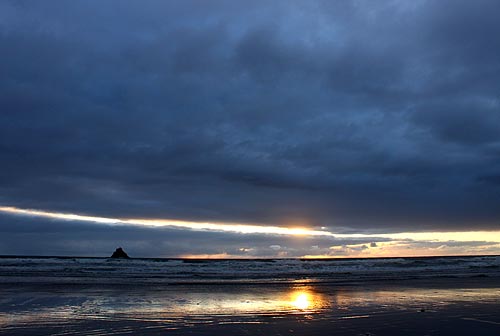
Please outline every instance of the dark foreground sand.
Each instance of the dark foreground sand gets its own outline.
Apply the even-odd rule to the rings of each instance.
[[[393,281],[386,283],[368,283],[353,285],[317,284],[274,285],[264,284],[139,286],[39,284],[0,284],[0,335],[247,335],[475,335],[500,335],[500,284],[496,279],[474,278],[470,279],[442,279],[425,282],[400,283]]]

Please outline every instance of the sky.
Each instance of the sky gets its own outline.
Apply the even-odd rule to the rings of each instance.
[[[500,254],[500,11],[500,3],[494,0],[382,1],[126,1],[4,1],[0,5],[0,254],[108,256],[120,245],[133,257],[353,257],[476,254]]]

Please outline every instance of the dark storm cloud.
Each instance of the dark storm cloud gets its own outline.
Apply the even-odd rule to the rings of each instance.
[[[466,1],[298,2],[290,1],[241,3],[229,1],[129,2],[84,1],[66,2],[4,1],[0,6],[0,204],[114,216],[183,218],[187,219],[326,226],[334,230],[367,230],[376,232],[406,230],[499,229],[500,175],[500,38],[499,4],[495,1]]]

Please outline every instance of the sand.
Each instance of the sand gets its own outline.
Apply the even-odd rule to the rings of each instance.
[[[333,284],[292,284],[270,285],[261,284],[235,285],[174,285],[166,286],[45,284],[0,284],[0,335],[165,335],[321,335],[500,335],[500,285],[493,279],[442,279],[429,281],[370,283],[337,286]]]

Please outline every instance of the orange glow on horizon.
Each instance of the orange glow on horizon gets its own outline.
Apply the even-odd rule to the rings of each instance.
[[[238,223],[199,222],[165,219],[115,218],[46,211],[5,206],[0,206],[0,212],[15,215],[46,218],[57,220],[90,222],[108,225],[128,225],[146,227],[158,227],[182,229],[197,231],[224,232],[228,233],[307,237],[326,237],[369,241],[376,242],[375,246],[367,248],[364,243],[345,246],[332,246],[330,251],[323,251],[319,254],[311,249],[311,254],[306,253],[300,258],[331,258],[354,257],[426,256],[441,255],[500,254],[500,231],[426,232],[408,232],[373,234],[344,234],[323,230],[315,230],[306,228],[274,226]],[[230,255],[225,253],[189,255],[181,256],[188,258],[252,258],[252,255]],[[453,246],[461,242],[488,242],[489,249],[478,247],[468,247],[465,254],[462,247]],[[287,257],[286,251],[280,251],[279,257]],[[454,244],[445,245],[450,242]],[[295,257],[299,257],[296,253]]]
[[[219,253],[217,254],[188,254],[180,255],[179,258],[186,259],[234,259],[238,257],[236,256],[225,253]]]

